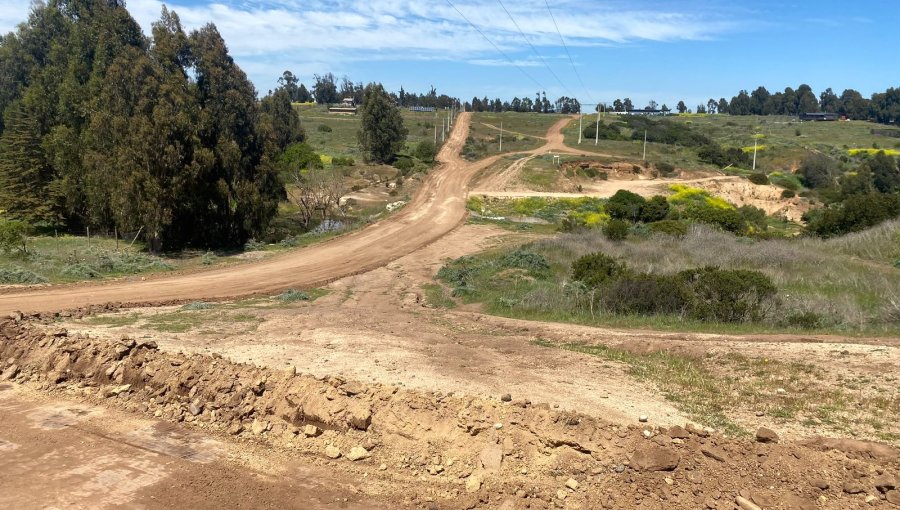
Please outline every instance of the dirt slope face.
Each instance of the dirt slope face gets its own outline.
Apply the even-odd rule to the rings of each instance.
[[[0,294],[0,314],[15,311],[49,311],[109,302],[158,302],[200,299],[212,299],[264,293],[278,293],[286,288],[315,286],[341,277],[374,269],[430,243],[452,230],[464,220],[467,185],[473,175],[497,158],[490,158],[474,163],[463,162],[459,155],[468,134],[470,115],[462,112],[449,140],[438,154],[439,166],[426,178],[417,193],[401,212],[360,231],[316,246],[274,257],[262,262],[180,276],[152,278],[139,282],[117,282],[105,284],[62,286]]]

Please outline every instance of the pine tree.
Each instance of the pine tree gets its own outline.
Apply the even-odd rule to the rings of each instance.
[[[358,140],[367,160],[378,163],[390,163],[404,147],[408,131],[404,126],[402,116],[392,100],[381,84],[370,83],[365,89],[364,100],[360,109],[361,127],[358,133]]]

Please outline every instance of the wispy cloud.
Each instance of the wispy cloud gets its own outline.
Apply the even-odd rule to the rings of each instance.
[[[457,0],[454,5],[491,40],[485,40],[447,1],[385,0],[354,1],[348,0],[176,0],[166,3],[169,9],[177,12],[186,28],[197,28],[208,22],[214,22],[227,42],[232,53],[253,77],[269,71],[277,73],[286,68],[301,70],[326,61],[332,69],[355,62],[378,60],[430,60],[441,59],[467,62],[482,66],[534,66],[528,42],[547,54],[557,54],[563,45],[543,0],[525,0],[506,4],[528,41],[524,41],[515,25],[497,3],[472,0]],[[598,5],[588,2],[561,0],[553,3],[553,14],[570,47],[586,47],[627,44],[643,41],[674,41],[710,39],[734,29],[734,21],[703,4],[684,10],[645,3],[653,0],[627,2],[616,0]],[[128,0],[128,9],[147,32],[159,16],[163,3],[159,0]],[[0,0],[0,29],[9,29],[26,17],[25,0]],[[496,50],[495,46],[514,59],[512,63]]]

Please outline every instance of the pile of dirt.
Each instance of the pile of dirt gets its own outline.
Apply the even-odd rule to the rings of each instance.
[[[648,421],[624,427],[576,413],[560,411],[506,395],[493,399],[411,391],[386,385],[358,383],[335,377],[315,377],[236,363],[220,357],[163,352],[153,342],[124,338],[111,342],[56,329],[48,316],[29,319],[18,314],[0,321],[0,379],[53,391],[65,390],[84,399],[193,426],[214,433],[299,452],[343,470],[388,481],[399,506],[422,508],[746,508],[860,508],[900,506],[900,454],[893,447],[858,441],[815,440],[803,443],[782,442],[770,431],[761,431],[756,438],[727,438],[713,432],[689,427],[659,428]]]

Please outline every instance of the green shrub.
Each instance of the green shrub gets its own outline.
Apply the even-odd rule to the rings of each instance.
[[[606,205],[607,212],[612,218],[619,219],[625,219],[635,221],[640,217],[642,209],[647,201],[642,196],[626,190],[618,190],[609,200]]]
[[[611,219],[604,228],[603,232],[607,239],[614,241],[621,241],[627,238],[630,228],[629,223],[623,220],[617,219]]]
[[[597,252],[592,254],[585,255],[577,259],[571,266],[572,273],[572,279],[583,283],[590,288],[596,288],[609,281],[619,277],[627,272],[626,265],[618,260],[605,254]]]
[[[400,156],[394,161],[393,166],[399,170],[404,174],[415,167],[415,162],[410,158],[406,156]]]
[[[761,320],[767,311],[767,306],[774,303],[777,289],[769,277],[761,272],[749,270],[724,270],[714,267],[706,267],[679,272],[677,277],[682,280],[690,292],[689,314],[694,318],[705,321],[738,322],[748,322]]]
[[[430,163],[433,162],[437,153],[437,149],[433,141],[429,140],[421,140],[416,146],[414,153],[415,157],[422,161]]]
[[[74,264],[68,265],[63,268],[60,274],[65,277],[77,280],[93,279],[102,277],[102,273],[93,267],[83,263],[76,263]]]
[[[546,258],[539,254],[520,248],[506,255],[499,260],[499,265],[502,267],[526,269],[526,270],[538,272],[548,270],[550,265]]]
[[[317,131],[320,132],[326,133],[330,133],[334,130],[331,127],[325,124],[319,124],[317,127]]]
[[[244,251],[256,251],[265,250],[266,244],[262,242],[258,241],[254,239],[250,239],[245,243],[244,247]]]
[[[654,165],[657,170],[659,171],[660,175],[665,176],[670,176],[675,173],[676,168],[673,164],[666,162],[656,162]]]
[[[786,199],[792,198],[796,196],[796,192],[794,190],[788,189],[784,189],[781,194],[781,198]]]
[[[833,186],[835,182],[835,178],[839,171],[837,162],[825,155],[816,153],[811,155],[804,159],[798,171],[798,173],[803,179],[805,185],[810,188],[823,188]]]
[[[294,289],[288,289],[273,298],[283,302],[310,301],[310,296],[304,292]]]
[[[692,220],[717,226],[727,231],[737,234],[743,234],[746,230],[746,224],[744,219],[740,213],[735,209],[718,207],[702,203],[696,203],[688,206],[684,212],[684,217]]]
[[[688,225],[682,221],[678,220],[663,220],[650,223],[648,225],[649,230],[654,233],[669,235],[675,237],[684,237],[688,232]]]
[[[26,269],[14,266],[9,267],[4,267],[0,268],[0,284],[20,284],[31,285],[45,283],[49,281],[43,276]]]
[[[759,185],[765,185],[769,184],[769,179],[767,175],[763,173],[754,173],[748,176],[748,180],[754,184]]]
[[[764,210],[751,205],[745,205],[738,208],[738,212],[747,224],[752,226],[757,231],[765,231],[768,227],[767,216]]]
[[[646,223],[649,223],[663,220],[667,217],[670,211],[670,205],[666,197],[660,195],[656,195],[647,200],[641,208],[640,213],[640,220]]]
[[[662,314],[683,314],[691,301],[689,292],[681,279],[673,276],[664,276],[649,274],[627,274],[613,280],[603,288],[600,298],[604,307],[611,311],[619,313],[651,315]]]
[[[202,256],[201,263],[206,266],[213,265],[217,261],[218,257],[211,251],[208,251]]]
[[[810,311],[798,312],[787,316],[784,321],[785,325],[802,329],[815,329],[821,327],[824,323],[824,317],[817,313]]]
[[[342,167],[352,166],[355,164],[355,160],[351,157],[345,157],[337,156],[332,158],[332,165]]]
[[[12,220],[4,220],[0,219],[0,251],[8,252],[17,249],[23,250],[21,252],[26,252],[26,245],[27,237],[30,231],[30,225],[22,221]]]
[[[900,217],[900,194],[867,193],[849,196],[842,202],[824,209],[813,210],[805,214],[803,219],[808,222],[807,230],[823,237],[830,237],[863,230],[892,218]]]

